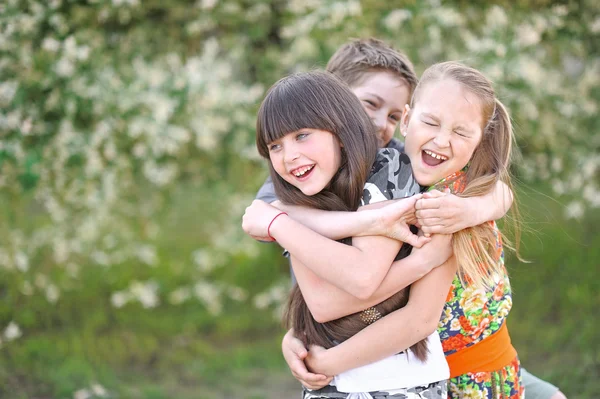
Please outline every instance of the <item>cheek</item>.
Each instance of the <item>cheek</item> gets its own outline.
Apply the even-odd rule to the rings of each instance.
[[[375,111],[374,111],[363,105],[363,108],[369,117],[369,118],[373,119],[375,116]]]
[[[270,156],[271,165],[277,174],[282,175],[283,169],[282,163],[280,158],[282,158],[276,154],[271,153]]]

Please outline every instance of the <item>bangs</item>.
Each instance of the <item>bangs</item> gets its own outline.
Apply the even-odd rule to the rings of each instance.
[[[307,79],[306,75],[302,78],[296,75],[292,75],[281,80],[272,87],[260,107],[257,118],[257,146],[261,155],[268,157],[267,144],[279,139],[287,134],[306,128],[324,130],[336,134],[338,124],[332,117],[337,111],[331,101],[332,93],[327,91],[327,87],[320,82],[315,82],[311,79]]]

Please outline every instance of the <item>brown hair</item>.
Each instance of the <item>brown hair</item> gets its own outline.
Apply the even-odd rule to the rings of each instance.
[[[326,210],[356,210],[360,203],[364,186],[376,155],[377,147],[375,128],[359,101],[346,84],[330,73],[314,71],[289,76],[278,81],[268,92],[259,109],[256,130],[256,142],[259,153],[268,160],[271,174],[277,196],[284,203]],[[329,131],[336,136],[342,145],[342,165],[327,187],[315,195],[307,196],[294,186],[288,183],[276,173],[269,159],[269,143],[302,128],[311,128]],[[318,323],[313,317],[297,284],[292,289],[284,319],[288,327],[294,328],[296,334],[307,346],[315,344],[328,348],[354,335],[368,325],[361,317],[360,312],[325,323]],[[379,313],[384,315],[405,305],[408,299],[409,288],[406,288],[377,306]],[[418,358],[425,360],[427,352],[426,340],[411,347]]]
[[[473,154],[464,178],[465,187],[463,191],[455,194],[461,197],[481,196],[493,190],[498,181],[502,181],[514,192],[509,169],[513,150],[514,135],[509,114],[503,104],[497,99],[491,82],[480,71],[457,62],[443,62],[431,66],[424,72],[411,100],[411,109],[419,99],[419,94],[423,87],[434,82],[446,79],[452,79],[477,96],[480,102],[482,114],[482,139]],[[489,222],[478,226],[468,228],[453,234],[453,246],[454,254],[459,261],[459,276],[464,284],[466,276],[471,283],[482,288],[487,288],[495,286],[494,276],[501,272],[502,265],[498,261],[498,242],[500,233]],[[518,242],[520,229],[517,202],[512,207],[516,237]],[[510,248],[510,243],[503,237],[504,245]]]
[[[366,73],[373,72],[389,72],[408,85],[410,94],[414,92],[418,82],[418,79],[413,66],[407,56],[380,40],[372,38],[366,39],[357,39],[343,45],[336,51],[330,59],[326,67],[327,71],[333,73],[345,82],[351,87],[360,84],[364,78]]]
[[[376,135],[370,119],[362,107],[358,99],[343,82],[330,73],[318,71],[291,75],[280,80],[271,87],[259,109],[256,128],[256,143],[260,155],[269,160],[268,144],[290,133],[305,128],[312,128],[328,131],[335,135],[342,145],[342,165],[325,190],[313,196],[306,196],[298,189],[280,177],[269,162],[270,171],[277,196],[282,202],[326,210],[349,211],[358,209],[364,186],[377,151]]]

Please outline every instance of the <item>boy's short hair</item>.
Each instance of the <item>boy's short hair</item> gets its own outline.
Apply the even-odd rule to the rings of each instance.
[[[409,87],[411,96],[419,80],[418,79],[413,66],[407,56],[380,40],[372,38],[367,39],[357,39],[343,45],[336,51],[330,59],[326,67],[326,70],[336,75],[351,87],[360,83],[366,73],[377,71],[388,71],[407,83]]]

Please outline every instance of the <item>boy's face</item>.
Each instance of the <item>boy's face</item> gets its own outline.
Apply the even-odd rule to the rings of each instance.
[[[379,147],[385,147],[393,137],[396,127],[400,121],[404,107],[410,101],[410,95],[409,86],[401,79],[390,72],[384,71],[376,71],[367,73],[361,82],[351,87],[352,90],[358,98],[369,116],[377,128],[378,143]]]

